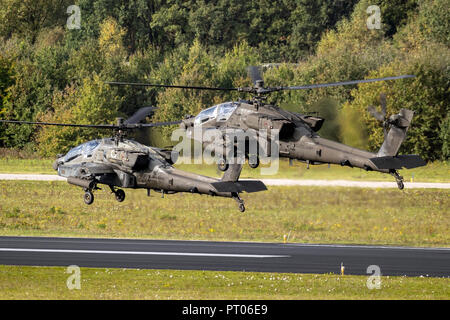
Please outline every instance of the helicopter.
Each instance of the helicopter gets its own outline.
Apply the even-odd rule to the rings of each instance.
[[[185,130],[187,136],[195,140],[194,130],[220,130],[223,135],[222,141],[228,141],[227,136],[231,130],[249,133],[247,140],[258,140],[261,130],[269,131],[276,129],[279,135],[274,140],[270,137],[265,138],[264,154],[270,157],[270,143],[278,143],[278,156],[291,160],[299,160],[307,163],[307,166],[319,164],[334,164],[389,174],[395,178],[397,185],[400,190],[404,189],[403,177],[398,173],[399,169],[405,168],[409,169],[426,165],[425,161],[418,155],[398,155],[399,148],[406,137],[407,132],[412,120],[414,112],[408,109],[401,109],[398,114],[386,117],[386,98],[383,93],[380,98],[382,112],[378,112],[375,107],[371,106],[367,109],[375,118],[383,123],[385,138],[379,150],[375,153],[359,149],[334,141],[320,137],[317,133],[323,125],[325,119],[319,116],[302,114],[285,110],[275,105],[266,103],[267,96],[271,93],[288,90],[300,90],[385,81],[413,78],[415,75],[404,75],[380,78],[295,86],[288,86],[266,87],[259,67],[253,65],[247,69],[254,86],[248,87],[228,88],[119,82],[107,82],[111,85],[123,85],[202,90],[235,91],[253,95],[251,100],[230,101],[215,105],[202,111],[195,116],[189,115],[182,119],[179,125],[181,129]],[[251,168],[256,168],[260,165],[261,144],[257,142],[258,146],[256,153],[249,149],[245,149],[245,156]],[[224,171],[228,169],[230,160],[226,158],[227,152],[221,152],[217,162],[219,170]],[[203,148],[211,147],[211,142],[200,139]]]
[[[94,202],[94,190],[101,190],[100,185],[108,186],[118,202],[125,201],[125,191],[119,188],[146,189],[149,197],[151,189],[163,194],[173,194],[181,192],[232,198],[237,201],[240,212],[245,212],[244,202],[238,195],[243,192],[251,193],[267,190],[263,182],[256,180],[238,181],[243,166],[239,164],[232,165],[220,179],[213,178],[180,170],[173,167],[177,155],[170,150],[143,145],[135,140],[125,139],[125,135],[129,131],[150,127],[172,125],[180,122],[137,123],[154,110],[150,107],[139,109],[130,119],[117,118],[115,125],[105,124],[92,125],[21,121],[11,120],[0,120],[0,123],[8,123],[47,126],[64,126],[113,130],[115,135],[109,138],[95,139],[74,147],[65,154],[59,154],[53,164],[53,169],[57,171],[58,175],[67,178],[67,183],[80,187],[84,190],[83,200],[88,206]]]

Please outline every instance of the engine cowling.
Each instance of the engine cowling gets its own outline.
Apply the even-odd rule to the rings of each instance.
[[[288,120],[279,118],[269,115],[257,113],[253,113],[248,115],[247,115],[244,121],[245,125],[254,130],[259,130],[263,129],[269,132],[272,130],[279,130],[280,139],[286,138],[292,135],[295,129],[295,124]]]
[[[137,170],[144,169],[148,166],[149,158],[147,154],[140,152],[135,152],[126,150],[116,149],[112,149],[107,151],[106,156],[107,160],[120,166],[128,168],[132,170]]]

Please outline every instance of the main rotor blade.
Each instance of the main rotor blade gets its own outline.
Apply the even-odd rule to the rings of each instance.
[[[227,88],[213,87],[193,86],[171,85],[154,84],[144,83],[140,83],[120,82],[106,82],[107,84],[112,85],[118,85],[139,86],[150,87],[171,88],[190,89],[203,90],[207,90],[226,91],[238,91],[238,88]]]
[[[414,75],[400,75],[402,76],[398,76],[379,78],[372,79],[356,80],[339,82],[322,84],[315,84],[299,86],[280,87],[274,88],[276,91],[283,90],[294,90],[311,89],[316,88],[329,87],[345,85],[350,85],[362,83],[368,83],[380,81],[394,80],[408,78],[412,78],[416,76]]]
[[[145,118],[153,113],[153,112],[158,108],[149,106],[150,107],[144,107],[137,110],[131,117],[124,121],[125,124],[134,124],[138,123],[143,120],[145,120]]]
[[[32,122],[28,121],[6,120],[0,120],[0,123],[28,124],[31,125],[38,125],[47,126],[45,125],[54,126],[64,126],[71,127],[90,128],[105,129],[109,129],[118,130],[116,129],[125,130],[129,130],[142,128],[149,127],[153,127],[166,126],[178,124],[182,122],[181,120],[168,122],[159,122],[144,124],[125,124],[118,126],[119,125],[102,124],[96,125],[74,124],[53,123],[45,122]]]
[[[36,125],[40,125],[47,126],[45,125],[54,126],[61,126],[76,127],[89,128],[110,129],[118,129],[119,127],[115,125],[103,124],[96,125],[76,124],[53,123],[45,122],[32,122],[28,121],[8,120],[0,120],[0,123],[4,123],[23,124]]]
[[[183,121],[179,120],[177,121],[161,122],[157,122],[145,124],[140,124],[137,126],[142,127],[152,127],[167,126],[179,124]]]

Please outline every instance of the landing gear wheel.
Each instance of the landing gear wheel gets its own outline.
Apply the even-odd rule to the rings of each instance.
[[[250,156],[249,155],[248,163],[250,167],[250,168],[254,169],[258,167],[260,163],[259,158],[258,156],[254,155]]]
[[[83,197],[83,199],[85,203],[85,204],[89,205],[93,203],[94,201],[94,196],[92,192],[90,191],[86,191]]]
[[[217,165],[219,170],[224,172],[225,171],[228,169],[229,165],[224,158],[222,158],[218,160]]]
[[[238,204],[239,210],[240,212],[244,212],[245,210],[244,201],[240,198],[238,193],[232,193],[232,197]]]
[[[403,177],[399,175],[399,173],[395,170],[391,171],[390,173],[395,177],[397,184],[399,190],[403,190],[404,188]]]
[[[125,192],[123,190],[119,189],[115,191],[115,197],[118,202],[123,202],[125,198]]]

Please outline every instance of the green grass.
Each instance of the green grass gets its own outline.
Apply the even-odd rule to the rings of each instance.
[[[329,187],[270,187],[268,191],[243,195],[247,209],[244,214],[238,211],[236,202],[230,199],[189,194],[166,195],[164,199],[155,192],[149,199],[144,190],[126,190],[127,197],[123,203],[118,203],[107,188],[95,192],[95,202],[90,207],[84,204],[81,189],[61,182],[16,181],[0,181],[0,235],[61,236],[184,239],[281,242],[285,234],[290,234],[290,242],[327,243],[379,244],[418,246],[450,246],[450,191],[446,189],[376,189]]]
[[[13,173],[44,174],[56,174],[56,171],[52,169],[52,164],[54,160],[48,159],[30,159],[8,158],[0,158],[0,173]]]
[[[367,172],[361,169],[345,167],[334,165],[328,167],[328,165],[311,165],[309,170],[305,164],[294,160],[293,166],[289,166],[289,162],[285,159],[279,161],[279,171],[274,175],[263,175],[260,167],[256,169],[252,169],[245,165],[241,176],[243,178],[263,178],[308,179],[343,180],[362,180],[385,181],[395,181],[390,175],[373,172]],[[53,159],[24,159],[5,157],[0,159],[0,173],[57,174],[52,168]],[[450,167],[448,162],[433,162],[424,167],[408,170],[404,170],[400,171],[406,181],[410,181],[412,177],[416,182],[450,182]],[[216,165],[194,164],[180,164],[175,167],[188,171],[215,177],[220,177],[223,173],[217,170]],[[262,167],[268,168],[268,165],[263,165]]]
[[[302,274],[201,271],[149,270],[86,268],[81,268],[81,289],[68,290],[66,283],[69,275],[64,267],[32,267],[0,266],[0,299],[209,299],[337,299],[450,299],[450,278],[418,278],[381,276],[381,289],[369,290],[366,285],[367,276],[344,276],[329,274],[322,275]]]

